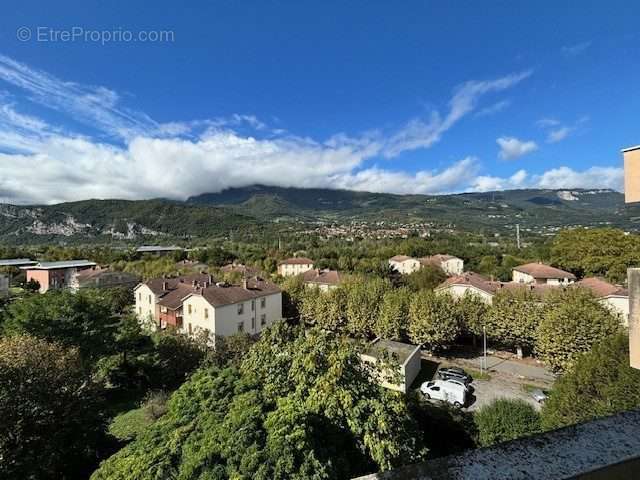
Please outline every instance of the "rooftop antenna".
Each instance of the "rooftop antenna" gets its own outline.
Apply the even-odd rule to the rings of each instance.
[[[519,249],[521,248],[520,235],[520,229],[519,224],[516,224],[516,234],[517,248]]]

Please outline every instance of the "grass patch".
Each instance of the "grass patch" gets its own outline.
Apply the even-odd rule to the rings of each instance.
[[[473,369],[465,368],[465,371],[475,380],[483,380],[487,381],[491,380],[491,375],[485,371],[481,372],[478,370]]]
[[[154,422],[154,420],[148,413],[145,407],[140,407],[120,414],[115,417],[109,426],[109,433],[121,441],[128,441],[132,440]]]
[[[522,384],[521,387],[523,391],[527,393],[531,393],[534,390],[541,390],[542,388],[538,386],[531,384]]]

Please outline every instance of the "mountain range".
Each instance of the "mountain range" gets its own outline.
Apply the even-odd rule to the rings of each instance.
[[[89,200],[52,205],[22,206],[0,204],[0,243],[44,243],[62,240],[76,242],[100,242],[115,241],[125,243],[158,242],[162,240],[184,241],[225,236],[232,231],[249,232],[283,226],[298,226],[308,224],[361,222],[391,225],[426,224],[462,230],[502,231],[518,224],[523,228],[543,234],[571,226],[614,226],[633,231],[640,229],[640,205],[625,205],[623,194],[610,190],[547,190],[535,189],[439,195],[402,195],[326,189],[287,188],[259,185],[238,188],[230,188],[217,193],[207,193],[192,197],[183,202],[163,199],[130,201],[124,200]]]

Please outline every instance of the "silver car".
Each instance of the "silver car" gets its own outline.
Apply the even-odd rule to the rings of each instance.
[[[548,392],[545,391],[541,389],[535,389],[531,391],[531,395],[535,401],[541,404],[548,398]]]

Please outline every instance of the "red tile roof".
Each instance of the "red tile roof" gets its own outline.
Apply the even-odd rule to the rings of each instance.
[[[313,269],[308,271],[301,274],[304,282],[307,283],[317,284],[334,285],[338,285],[341,281],[341,276],[339,272],[334,270],[323,270]]]
[[[575,279],[576,277],[572,273],[547,265],[540,263],[529,263],[515,267],[513,270],[528,274],[535,278],[546,279],[552,279],[556,278],[563,279]]]
[[[268,295],[280,293],[281,289],[275,284],[264,280],[258,277],[247,280],[247,289],[242,285],[219,286],[215,285],[207,288],[201,289],[193,294],[203,296],[213,307],[233,304],[258,298]]]
[[[450,277],[436,288],[440,289],[455,285],[471,286],[486,293],[493,295],[502,290],[513,291],[525,289],[541,296],[546,295],[553,291],[557,291],[561,287],[550,285],[526,284],[515,282],[508,282],[492,281],[477,273],[469,271],[462,274]]]
[[[600,278],[594,277],[589,277],[573,284],[577,287],[580,287],[588,289],[597,297],[620,296],[628,296],[628,290],[627,290],[620,286],[612,284]]]

